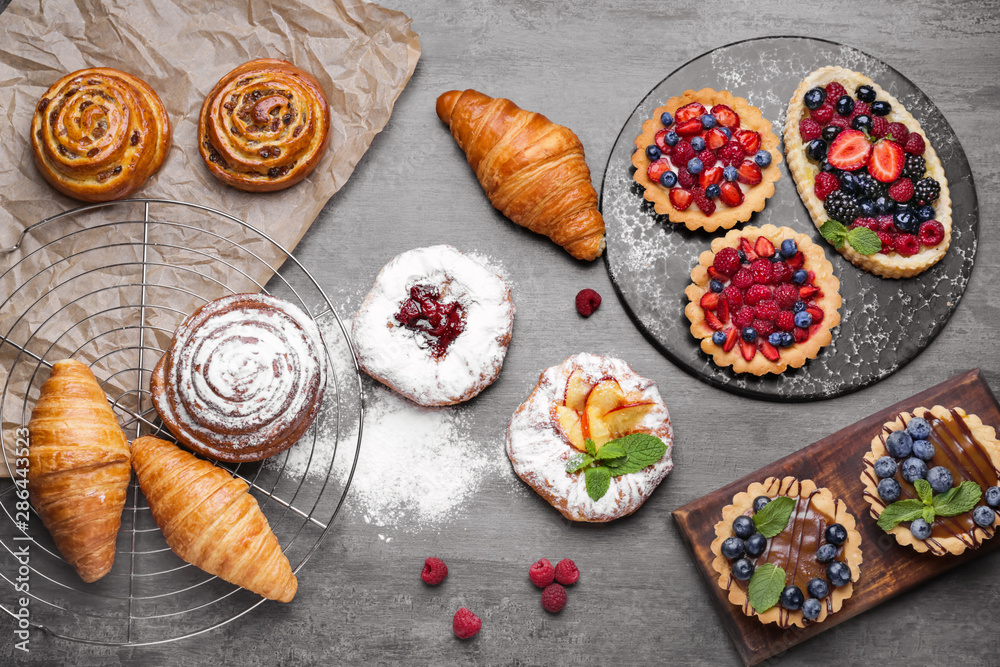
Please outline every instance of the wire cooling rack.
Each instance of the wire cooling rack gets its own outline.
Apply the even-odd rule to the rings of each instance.
[[[200,205],[169,200],[139,199],[84,206],[40,221],[26,229],[12,248],[0,249],[0,258],[18,253],[0,280],[0,358],[6,373],[0,398],[0,441],[8,474],[17,474],[14,452],[18,428],[26,426],[37,394],[53,362],[70,356],[91,365],[129,439],[148,434],[173,440],[152,409],[148,390],[150,374],[182,320],[204,302],[233,292],[262,291],[297,304],[319,324],[330,368],[323,409],[307,435],[292,448],[264,462],[223,466],[249,484],[296,574],[321,544],[345,499],[359,454],[363,419],[363,397],[359,370],[346,328],[316,280],[290,253],[264,234],[234,216]],[[0,609],[17,618],[27,597],[30,628],[64,639],[99,645],[133,646],[163,643],[201,634],[235,620],[266,600],[202,571],[173,555],[156,525],[133,475],[122,519],[113,571],[96,583],[84,584],[60,555],[33,509],[25,527],[18,513],[16,488],[12,480],[0,480],[0,578]],[[25,552],[29,553],[26,571],[15,556]]]

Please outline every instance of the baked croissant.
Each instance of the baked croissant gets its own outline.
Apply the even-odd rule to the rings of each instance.
[[[549,237],[578,259],[592,260],[601,255],[605,246],[605,228],[581,142],[571,130],[552,122],[543,115],[521,109],[508,99],[490,97],[471,89],[445,92],[437,100],[437,114],[449,127],[454,138],[466,154],[469,162],[493,206],[514,222]]]
[[[29,421],[29,497],[60,552],[86,583],[96,581],[108,573],[114,562],[116,540],[131,474],[128,444],[104,393],[88,366],[74,360],[64,360],[55,363],[49,378],[44,384]]]
[[[297,591],[297,582],[290,565],[257,502],[246,483],[233,477],[226,471],[164,440],[147,436],[134,441],[132,447],[134,469],[154,519],[172,550],[181,558],[207,572],[270,599],[289,603]]]

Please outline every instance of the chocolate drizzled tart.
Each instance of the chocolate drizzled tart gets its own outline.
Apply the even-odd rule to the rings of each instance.
[[[846,504],[825,488],[819,488],[811,481],[788,476],[780,479],[774,477],[751,485],[722,510],[722,520],[715,525],[716,538],[710,547],[714,556],[713,567],[719,574],[718,585],[729,592],[729,600],[749,616],[756,616],[764,623],[775,623],[782,628],[820,622],[840,609],[853,592],[853,582],[859,578],[862,559],[861,537],[854,518],[847,510]]]
[[[872,442],[871,451],[864,456],[865,465],[861,478],[864,488],[864,497],[871,506],[871,516],[879,521],[879,526],[894,536],[899,544],[912,546],[918,552],[929,552],[935,555],[959,554],[968,549],[975,549],[994,535],[1000,520],[997,515],[1000,504],[1000,443],[993,428],[982,423],[979,417],[960,408],[949,409],[939,405],[932,408],[917,407],[912,413],[904,412],[886,424]]]

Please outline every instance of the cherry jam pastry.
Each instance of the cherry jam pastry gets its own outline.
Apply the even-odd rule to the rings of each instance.
[[[706,88],[698,91],[690,90],[670,99],[643,123],[643,133],[636,139],[632,162],[635,167],[634,180],[645,188],[644,198],[653,203],[656,212],[691,229],[727,229],[750,218],[753,213],[763,209],[767,199],[774,194],[774,184],[780,177],[781,154],[778,139],[760,110],[728,92]]]
[[[732,366],[735,372],[759,375],[783,372],[787,367],[798,368],[832,340],[831,330],[839,324],[841,300],[838,281],[821,247],[813,243],[808,236],[788,228],[766,225],[733,230],[712,242],[710,250],[701,254],[698,265],[692,271],[692,284],[684,291],[689,300],[685,313],[691,323],[690,333],[701,340],[701,348],[720,366]]]
[[[440,289],[430,285],[415,285],[410,290],[410,296],[403,303],[395,316],[396,320],[411,330],[423,332],[427,336],[430,348],[434,357],[438,358],[445,354],[449,346],[465,329],[465,307],[459,302],[443,303]]]

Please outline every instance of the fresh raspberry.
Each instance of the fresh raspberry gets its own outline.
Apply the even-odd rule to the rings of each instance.
[[[481,619],[468,609],[462,606],[455,614],[453,620],[453,631],[456,636],[461,639],[465,639],[473,637],[480,631],[482,624]]]
[[[835,113],[833,105],[824,104],[811,112],[811,118],[821,125],[824,125],[830,122]]]
[[[876,217],[876,231],[892,233],[897,233],[897,230],[894,224],[894,219],[892,215],[884,215]]]
[[[916,235],[908,234],[899,234],[895,240],[895,248],[896,252],[905,257],[913,256],[920,251],[920,243]]]
[[[735,248],[729,247],[725,247],[718,252],[715,257],[713,263],[713,267],[721,273],[727,276],[732,276],[740,269],[740,261],[738,252]]]
[[[567,599],[567,593],[565,588],[561,585],[557,583],[553,583],[545,588],[542,594],[541,599],[542,607],[547,611],[553,613],[557,613],[565,607]]]
[[[875,231],[882,245],[880,252],[886,254],[894,250],[895,244],[895,234],[884,231]]]
[[[716,207],[714,200],[707,198],[703,189],[699,187],[695,187],[692,191],[694,202],[699,209],[707,216],[710,216],[715,211]]]
[[[870,111],[870,106],[866,103],[859,100],[855,100],[854,107],[849,117],[852,120],[860,115],[867,115],[871,116]]]
[[[741,290],[733,285],[725,287],[721,294],[727,303],[731,311],[737,311],[743,304],[743,295]]]
[[[835,81],[826,85],[827,100],[833,100],[834,103],[841,97],[846,94],[846,90],[843,85]]]
[[[751,325],[755,318],[756,313],[754,308],[751,306],[745,306],[738,311],[733,317],[733,323],[737,328],[741,329]]]
[[[748,289],[744,297],[745,302],[750,305],[753,306],[765,299],[770,299],[772,295],[771,288],[761,284],[755,284]]]
[[[780,311],[780,309],[775,299],[764,299],[757,304],[756,309],[757,318],[774,322]]]
[[[799,295],[797,287],[790,284],[783,284],[774,289],[773,297],[779,307],[783,309],[790,309],[798,299]]]
[[[704,169],[707,170],[713,167],[717,161],[716,153],[713,151],[706,148],[696,155],[702,161]]]
[[[909,133],[908,130],[904,124],[897,122],[893,122],[888,124],[887,132],[886,136],[891,135],[892,140],[901,145],[904,145]]]
[[[845,117],[837,115],[830,121],[829,125],[840,127],[842,130],[851,129],[850,124],[850,120]]]
[[[529,570],[529,577],[534,584],[540,588],[544,588],[551,584],[554,580],[556,570],[548,559],[542,558],[531,566]]]
[[[877,139],[887,136],[889,124],[885,117],[881,116],[872,116],[872,121],[870,133],[872,137]]]
[[[690,160],[695,157],[696,153],[695,151],[688,141],[684,140],[678,143],[674,148],[670,159],[677,168],[685,167]]]
[[[782,331],[790,331],[795,328],[794,315],[790,310],[784,310],[780,312],[775,321],[776,328]]]
[[[754,277],[748,268],[741,268],[734,276],[731,284],[741,290],[745,290],[754,284]]]
[[[579,570],[573,561],[569,558],[560,560],[555,569],[555,578],[558,583],[565,586],[574,584],[578,581],[580,575]]]
[[[775,325],[770,321],[763,319],[755,319],[752,324],[753,328],[757,331],[758,335],[764,337],[768,336],[775,331]]]
[[[766,285],[771,281],[772,269],[772,263],[767,259],[758,259],[751,262],[750,269],[756,283],[760,285]]]
[[[891,198],[898,202],[904,203],[909,201],[913,198],[914,192],[914,188],[913,183],[910,179],[902,178],[893,183],[888,189],[888,193]]]
[[[695,184],[695,177],[684,167],[680,167],[677,173],[679,187],[686,189],[691,189]]]
[[[771,283],[777,285],[790,281],[793,273],[790,267],[784,262],[775,262],[772,267]]]
[[[832,173],[826,172],[822,172],[816,175],[814,191],[816,196],[819,200],[824,201],[829,194],[839,189],[840,185],[839,180]]]
[[[721,163],[727,166],[741,164],[744,157],[743,147],[736,141],[731,141],[718,150],[718,158]]]
[[[575,300],[576,308],[581,316],[586,317],[591,316],[598,308],[601,304],[601,296],[595,290],[587,288],[582,290],[577,294]]]
[[[801,121],[799,127],[801,139],[804,143],[820,137],[822,132],[822,127],[819,122],[810,118]]]
[[[921,155],[925,152],[926,146],[923,138],[919,133],[913,132],[907,138],[904,147],[904,151],[909,154],[917,155]]]
[[[935,220],[930,220],[922,223],[919,228],[918,239],[922,245],[932,247],[941,243],[944,239],[945,232],[942,224]]]
[[[425,563],[420,575],[422,580],[429,585],[437,585],[443,582],[448,573],[448,569],[445,563],[441,559],[434,557],[430,557],[425,560]]]
[[[864,227],[869,229],[873,231],[877,231],[877,220],[873,218],[864,217],[860,217],[855,219],[854,223],[852,223],[852,227]]]

